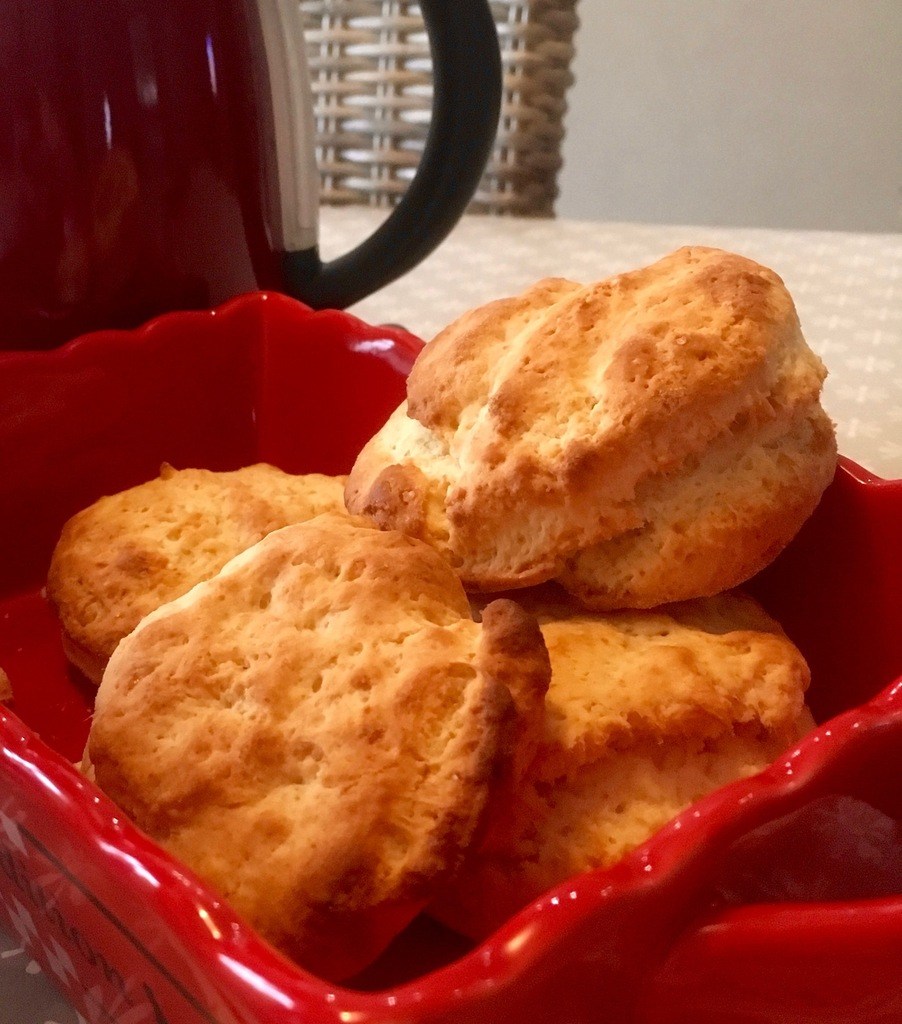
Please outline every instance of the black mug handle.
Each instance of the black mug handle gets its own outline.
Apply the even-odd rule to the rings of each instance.
[[[316,248],[283,254],[287,291],[314,308],[346,308],[407,272],[438,246],[459,219],[474,194],[489,157],[498,126],[502,91],[501,64],[497,33],[487,0],[421,0],[421,7],[428,34],[433,67],[434,95],[430,127],[420,165],[407,191],[382,225],[368,238],[349,253],[324,264]]]

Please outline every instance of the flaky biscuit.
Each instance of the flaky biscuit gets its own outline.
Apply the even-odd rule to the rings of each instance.
[[[546,588],[517,592],[525,608],[538,618],[551,659],[552,679],[546,698],[545,727],[534,759],[509,806],[496,808],[499,821],[432,907],[433,914],[463,933],[480,939],[541,893],[579,872],[610,865],[644,841],[686,807],[719,786],[761,770],[812,724],[803,700],[810,676],[805,660],[775,622],[751,599],[735,592],[645,612],[593,613],[576,611],[572,602]]]
[[[424,539],[447,554],[467,586],[489,592],[557,579],[593,608],[646,607],[730,589],[772,560],[812,511],[835,471],[836,450],[832,424],[818,405],[825,368],[804,342],[793,302],[778,276],[746,258],[712,249],[686,247],[641,270],[585,286],[562,280],[542,281],[519,296],[491,304],[460,317],[423,350],[408,380],[408,398],[361,453],[348,480],[346,498],[349,510]]]
[[[362,967],[422,908],[437,881],[456,866],[479,825],[490,789],[502,783],[514,738],[514,705],[505,681],[520,673],[520,707],[542,698],[550,676],[546,652],[536,622],[509,600],[488,606],[481,624],[474,622],[460,582],[434,549],[395,532],[382,532],[347,516],[327,515],[274,532],[189,593],[149,614],[116,648],[102,680],[86,754],[95,780],[146,832],[199,873],[271,942],[306,967],[327,977],[344,976]]]
[[[342,491],[346,479],[318,474],[290,475],[268,464],[257,464],[231,472],[163,467],[158,478],[114,495],[104,497],[67,521],[53,555],[48,578],[48,594],[60,617],[67,656],[96,684],[117,643],[150,611],[188,591],[194,584],[215,574],[228,560],[276,529],[323,513],[344,510]]]
[[[765,730],[788,743],[794,734],[810,679],[808,664],[780,627],[753,598],[736,591],[652,609],[599,613],[580,610],[570,596],[550,586],[516,591],[518,603],[538,620],[553,667],[552,684],[545,701],[543,735],[532,772],[547,780],[569,773],[613,750],[626,750],[641,742],[661,743],[683,738],[710,740],[732,733],[738,726]]]
[[[428,913],[455,930],[479,942],[543,893],[577,874],[612,865],[639,846],[682,811],[715,789],[765,769],[788,745],[770,736],[738,733],[714,740],[684,739],[662,744],[647,742],[634,749],[609,754],[554,784],[531,779],[521,788],[517,805],[508,812],[508,839],[467,864],[455,882],[445,889]],[[814,724],[806,712],[797,724],[799,737]]]

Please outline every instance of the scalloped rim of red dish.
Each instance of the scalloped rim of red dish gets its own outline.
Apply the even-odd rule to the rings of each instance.
[[[562,935],[619,901],[675,889],[703,867],[703,862],[758,822],[795,807],[823,772],[857,746],[874,729],[902,730],[902,681],[897,681],[868,702],[821,725],[762,773],[719,789],[681,814],[625,859],[610,868],[581,875],[561,884],[515,916],[490,938],[459,959],[414,981],[381,992],[364,992],[317,979],[283,958],[264,942],[190,871],[123,819],[115,805],[8,710],[0,707],[0,748],[21,761],[37,784],[56,790],[72,830],[89,830],[110,846],[103,856],[111,873],[121,873],[123,860],[134,859],[162,884],[147,892],[147,902],[204,962],[209,978],[227,989],[243,982],[223,964],[222,953],[234,958],[265,979],[277,1006],[303,1006],[323,1015],[311,1020],[353,1020],[358,1013],[388,1020],[405,1015],[440,1015],[466,1003],[487,985],[504,987],[553,953]],[[61,365],[87,351],[115,343],[122,334],[146,338],[185,318],[228,316],[246,303],[284,298],[257,294],[230,301],[215,311],[166,314],[134,332],[106,331],[78,338],[59,349],[38,353],[2,353],[0,360],[37,358]],[[761,905],[723,911],[721,919],[770,928],[790,926],[798,908]],[[817,910],[819,928],[846,928],[855,901],[805,905],[804,914]],[[839,469],[862,488],[891,491],[902,496],[902,481],[887,481],[843,458]],[[874,922],[891,910],[894,928],[902,929],[902,897],[867,901]],[[400,330],[391,334],[413,357],[420,344]],[[326,311],[309,315],[364,323],[344,313]],[[221,937],[216,939],[197,911],[216,927]]]

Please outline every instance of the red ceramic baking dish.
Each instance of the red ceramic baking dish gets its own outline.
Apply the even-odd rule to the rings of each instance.
[[[476,949],[420,918],[365,975],[339,987],[305,973],[273,951],[195,876],[145,838],[70,763],[80,755],[90,716],[91,693],[65,666],[54,619],[40,591],[53,545],[65,518],[97,497],[154,476],[161,462],[226,470],[263,459],[291,471],[341,472],[402,396],[405,376],[421,344],[400,330],[368,326],[346,314],[312,311],[278,295],[252,295],[212,312],[170,314],[135,332],[101,332],[50,353],[0,355],[0,663],[14,685],[13,711],[0,710],[0,914],[90,1021],[244,1024],[527,1024],[781,1022],[902,1022],[902,682],[893,684],[902,669],[902,482],[885,482],[844,461],[817,512],[789,549],[751,586],[806,654],[814,671],[810,701],[820,726],[763,773],[709,795],[611,870],[582,875],[543,896]]]

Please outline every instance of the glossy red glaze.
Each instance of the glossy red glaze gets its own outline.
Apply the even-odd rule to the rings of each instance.
[[[549,893],[476,949],[420,918],[356,984],[336,987],[304,973],[277,955],[191,874],[134,829],[67,761],[81,751],[91,696],[65,669],[52,616],[39,591],[56,534],[67,516],[99,495],[155,475],[160,462],[227,468],[264,458],[291,470],[345,471],[361,445],[399,400],[419,342],[402,332],[367,326],[345,314],[313,312],[283,297],[257,295],[234,301],[216,313],[171,314],[130,335],[103,331],[49,353],[0,355],[0,565],[4,565],[0,626],[0,662],[13,680],[16,713],[0,713],[0,911],[90,1019],[259,1024],[533,1022],[545,1024],[779,1022],[864,1024],[902,1020],[902,796],[898,766],[902,748],[902,685],[889,685],[902,669],[901,483],[880,481],[845,462],[815,515],[786,553],[752,585],[804,650],[814,668],[812,703],[821,716],[837,714],[764,773],[716,792],[669,824],[641,849],[608,871],[585,875]]]
[[[98,327],[132,327],[165,310],[206,307],[257,287],[278,288],[282,281],[281,256],[270,245],[265,206],[273,186],[262,158],[271,118],[257,23],[251,6],[243,0],[185,0],[166,4],[164,17],[156,0],[84,3],[57,1],[50,3],[7,2],[2,5],[3,32],[0,36],[0,118],[5,127],[0,148],[0,309],[0,348],[48,347]]]

